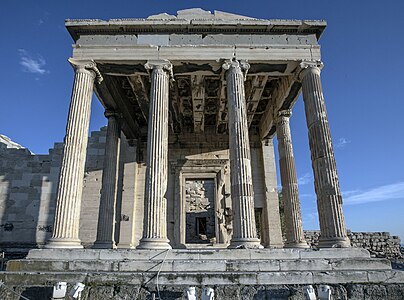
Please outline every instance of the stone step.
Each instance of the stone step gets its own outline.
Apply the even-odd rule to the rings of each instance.
[[[26,258],[30,259],[55,260],[118,260],[181,260],[235,260],[239,259],[244,260],[265,260],[278,259],[287,260],[328,258],[326,259],[363,258],[370,258],[370,254],[367,250],[360,248],[330,248],[321,250],[305,249],[214,249],[210,250],[204,249],[183,249],[161,250],[111,249],[36,249],[31,250]]]
[[[63,259],[57,260],[49,260],[29,259],[8,261],[7,271],[37,271],[70,272],[159,272],[202,272],[207,273],[216,272],[262,272],[295,271],[342,271],[365,270],[391,270],[391,262],[385,259],[358,258],[352,259],[328,259],[318,258],[318,259],[276,260],[244,260],[240,259],[236,260],[181,260],[177,259],[155,260],[67,260]]]
[[[55,283],[61,281],[65,281],[71,284],[78,282],[82,282],[88,285],[100,286],[105,285],[121,284],[131,285],[154,286],[158,280],[159,285],[200,286],[265,285],[264,286],[285,284],[289,285],[326,284],[363,283],[380,283],[389,284],[404,283],[404,272],[400,271],[391,270],[389,271],[332,271],[324,272],[310,271],[299,271],[293,272],[289,271],[281,272],[214,272],[207,274],[199,272],[160,272],[157,279],[157,273],[127,272],[0,272],[0,280],[9,286],[35,286],[46,285],[51,286]]]

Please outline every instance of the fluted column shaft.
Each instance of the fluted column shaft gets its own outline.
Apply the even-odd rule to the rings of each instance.
[[[245,63],[240,64],[238,61],[228,61],[222,66],[226,70],[227,90],[229,121],[229,137],[231,180],[231,191],[233,214],[233,234],[229,248],[235,248],[239,247],[248,248],[256,248],[260,247],[260,241],[257,237],[254,212],[254,202],[252,180],[250,152],[245,97],[244,84],[245,77],[243,73],[248,70],[249,65]]]
[[[79,224],[83,184],[88,135],[91,103],[94,81],[97,76],[99,83],[102,79],[101,75],[97,69],[95,63],[91,61],[81,62],[70,58],[69,61],[75,70],[75,77],[67,123],[59,181],[57,193],[55,217],[52,237],[48,242],[46,248],[82,248],[79,238]]]
[[[339,184],[330,131],[322,89],[320,75],[320,65],[314,62],[305,62],[300,65],[303,69],[301,75],[306,118],[308,129],[309,140],[317,201],[321,234],[319,242],[319,247],[350,247],[350,242],[347,236],[346,229],[342,207],[342,197]]]
[[[108,123],[105,148],[104,163],[102,179],[102,185],[100,203],[97,230],[97,238],[92,248],[115,248],[115,230],[116,200],[118,180],[118,171],[120,151],[120,135],[121,131],[120,124],[120,114],[113,111],[106,111],[105,115],[108,119]]]
[[[172,70],[172,65],[167,61],[152,61],[145,65],[146,69],[151,69],[151,78],[150,105],[148,123],[148,137],[147,141],[148,149],[146,174],[145,191],[144,223],[143,236],[137,248],[144,249],[170,249],[169,241],[167,238],[166,215],[166,200],[165,195],[167,187],[168,153],[168,114],[169,92],[169,81]]]
[[[278,144],[279,160],[282,188],[282,194],[284,206],[285,217],[286,241],[283,247],[290,248],[307,248],[308,246],[305,240],[303,231],[300,204],[298,192],[298,185],[295,166],[289,122],[289,120],[291,113],[288,109],[287,111],[280,111],[276,119],[276,125]]]

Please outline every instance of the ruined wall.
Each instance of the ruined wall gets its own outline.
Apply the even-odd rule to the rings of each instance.
[[[51,236],[53,221],[55,196],[60,166],[63,143],[56,143],[53,149],[51,149],[47,155],[33,155],[29,150],[8,142],[3,139],[0,144],[0,247],[5,246],[19,248],[30,248],[38,244],[43,244]]]
[[[41,155],[34,155],[27,149],[2,137],[0,144],[0,248],[25,248],[42,247],[51,236],[53,224],[56,200],[56,193],[62,155],[63,143],[55,143],[54,148],[49,150],[49,154]],[[84,180],[83,198],[81,210],[80,229],[79,235],[85,246],[92,244],[96,236],[96,232],[104,155],[106,129],[105,127],[98,131],[92,132],[89,138]],[[132,191],[134,195],[134,181],[132,185],[127,184],[125,196]],[[122,161],[123,166],[133,164],[133,160]],[[127,197],[122,198],[122,191],[119,198],[127,201]],[[126,141],[123,137],[123,144],[127,146]],[[130,219],[133,218],[133,212],[130,212]],[[128,178],[133,178],[129,171]],[[124,219],[129,220],[129,216]],[[122,182],[122,173],[120,178]]]
[[[348,231],[348,236],[351,242],[351,246],[361,248],[365,248],[370,252],[372,256],[376,257],[385,258],[389,258],[393,259],[402,257],[400,250],[400,238],[397,236],[392,236],[387,232],[354,232]],[[311,247],[317,247],[320,233],[319,231],[304,231],[306,240]]]

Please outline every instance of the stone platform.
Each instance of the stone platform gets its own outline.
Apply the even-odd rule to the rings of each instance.
[[[0,288],[0,299],[20,299],[14,292],[18,293],[31,300],[50,299],[53,284],[60,281],[67,281],[70,289],[77,281],[86,284],[82,300],[109,299],[159,299],[170,300],[187,299],[185,291],[189,286],[195,286],[199,294],[205,285],[215,289],[216,300],[233,300],[288,299],[299,300],[304,299],[303,291],[305,285],[312,284],[315,288],[320,284],[329,284],[336,299],[404,299],[404,271],[392,270],[389,260],[370,258],[368,250],[357,248],[337,248],[319,250],[303,249],[232,249],[131,250],[119,249],[114,250],[84,249],[51,249],[31,250],[26,259],[9,261],[6,272],[0,272],[0,279],[6,288]]]
[[[80,281],[97,285],[123,283],[134,285],[154,285],[158,275],[158,282],[163,285],[201,286],[208,285],[251,285],[312,284],[369,283],[381,282],[388,283],[404,283],[404,272],[392,270],[390,260],[371,258],[367,250],[356,248],[339,248],[337,249],[322,249],[317,251],[309,249],[243,249],[229,250],[225,249],[199,250],[133,250],[53,249],[31,250],[26,259],[10,261],[7,267],[7,271],[1,274],[0,278],[6,283],[13,285],[18,282],[22,282],[26,285],[43,285],[51,282],[64,281],[73,282]]]

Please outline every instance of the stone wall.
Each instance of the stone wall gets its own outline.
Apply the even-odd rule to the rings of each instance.
[[[55,143],[54,148],[50,149],[48,154],[35,155],[28,150],[2,136],[0,142],[0,248],[8,248],[26,249],[43,246],[52,233],[58,180],[63,149],[63,143]],[[82,210],[80,225],[80,236],[85,244],[92,243],[95,239],[101,183],[105,141],[106,127],[98,131],[92,132],[89,138],[84,184]]]
[[[348,236],[351,242],[351,246],[360,248],[364,248],[368,250],[373,257],[387,258],[394,259],[401,258],[402,256],[400,249],[400,238],[397,236],[392,236],[387,232],[354,232],[348,231]],[[319,231],[304,231],[306,240],[310,246],[316,248],[318,243]]]
[[[58,179],[62,155],[63,143],[56,143],[54,148],[49,150],[49,154],[37,155],[1,135],[0,144],[0,248],[8,249],[18,247],[26,249],[43,246],[52,234]],[[224,140],[222,135],[184,135],[179,142],[176,137],[170,136],[168,186],[166,195],[167,201],[167,223],[168,236],[174,247],[180,246],[178,208],[180,202],[182,179],[193,178],[210,178],[215,187],[214,194],[215,205],[214,217],[218,222],[215,229],[217,243],[225,243],[229,241],[231,232],[231,203],[228,141]],[[117,201],[117,232],[116,239],[123,248],[136,246],[142,236],[144,199],[146,143],[142,141],[136,142],[134,146],[129,146],[124,136],[122,136]],[[89,136],[84,178],[79,237],[85,247],[90,247],[95,240],[96,236],[106,137],[106,127],[93,132]],[[254,141],[251,148],[252,173],[254,186],[255,206],[262,211],[266,211],[268,192],[276,190],[276,178],[274,172],[272,178],[266,181],[261,144]],[[269,236],[264,234],[263,242],[269,244]],[[267,153],[268,159],[273,159],[273,151]],[[268,229],[268,223],[261,226]]]
[[[54,211],[55,207],[55,196],[60,166],[63,143],[56,143],[53,149],[50,149],[49,154],[43,155],[34,155],[28,150],[12,142],[2,139],[0,145],[0,247],[30,248],[34,247],[38,244],[42,244],[51,236]]]

